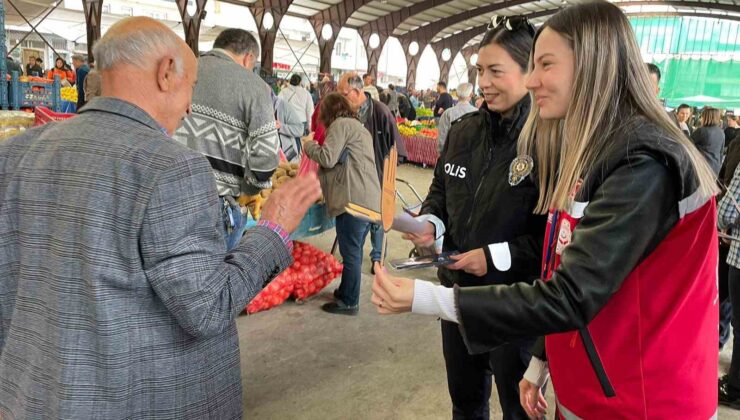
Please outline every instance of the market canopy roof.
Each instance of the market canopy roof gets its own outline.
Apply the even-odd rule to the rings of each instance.
[[[501,1],[473,0],[292,0],[278,0],[282,2],[291,2],[287,13],[308,18],[324,11],[332,11],[331,15],[341,20],[343,14],[348,16],[342,26],[358,29],[376,26],[381,30],[390,30],[389,35],[400,36],[407,34],[427,25],[433,25],[441,20],[458,21],[440,28],[433,41],[476,27],[487,24],[493,15],[518,15],[549,11],[553,13],[569,3],[565,0],[511,0]],[[618,2],[629,14],[654,13],[668,13],[687,15],[708,15],[740,21],[740,0],[648,1],[628,1]],[[544,21],[548,16],[534,18],[535,24]],[[229,0],[229,2],[247,4],[252,2],[237,0]]]
[[[456,35],[456,43],[471,44],[479,40],[493,15],[529,15],[533,23],[538,24],[567,4],[582,0],[344,0],[219,0],[229,3],[272,10],[287,10],[287,14],[307,18],[317,25],[328,23],[341,27],[354,28],[365,34],[376,33],[383,37],[394,36],[406,42],[416,41],[422,45],[438,42]],[[629,15],[697,16],[740,21],[740,0],[676,0],[666,1],[644,0],[615,0]],[[6,24],[13,26],[26,25],[23,16],[32,22],[56,6],[61,0],[5,0]],[[70,30],[81,35],[85,33],[84,24],[84,14],[69,15]],[[104,15],[102,25],[103,31],[121,17]],[[208,41],[210,29],[204,27],[201,36],[201,41]],[[61,9],[53,13],[55,19],[59,20]],[[80,35],[70,34],[69,38],[75,38]],[[168,22],[173,27],[180,23]],[[73,27],[82,24],[79,29]]]

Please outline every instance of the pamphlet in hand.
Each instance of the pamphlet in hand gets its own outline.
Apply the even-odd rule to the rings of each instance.
[[[453,264],[455,262],[451,257],[451,256],[460,254],[456,251],[451,252],[444,252],[444,253],[399,260],[390,261],[389,264],[394,270],[404,270],[419,269],[431,267],[435,267]]]

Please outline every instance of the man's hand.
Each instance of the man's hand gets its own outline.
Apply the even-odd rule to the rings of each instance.
[[[534,420],[537,419],[544,419],[547,413],[548,404],[543,395],[540,388],[525,379],[522,379],[519,384],[520,394],[520,403],[530,419]]]
[[[435,226],[431,223],[426,223],[425,231],[418,234],[406,233],[402,235],[402,239],[408,240],[418,247],[423,248],[427,248],[431,247],[434,243],[436,238],[435,235]]]
[[[414,294],[414,280],[389,276],[385,268],[384,269],[377,261],[374,266],[375,272],[375,278],[372,289],[373,292],[371,301],[377,308],[379,314],[397,314],[411,311]]]
[[[453,270],[461,270],[465,272],[476,276],[481,277],[487,274],[487,270],[488,268],[484,249],[480,248],[458,255],[452,255],[451,258],[456,261],[455,263],[447,266],[448,269]]]
[[[279,225],[288,232],[291,233],[297,228],[309,207],[317,201],[321,195],[321,189],[320,184],[316,175],[312,173],[301,176],[285,183],[278,189],[273,192],[262,208],[261,219],[272,222]]]
[[[720,245],[723,245],[728,247],[731,246],[731,242],[729,239],[721,238],[720,239]],[[724,229],[719,231],[721,233],[727,235],[729,230],[728,229]]]

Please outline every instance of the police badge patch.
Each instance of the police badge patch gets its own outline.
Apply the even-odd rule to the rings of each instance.
[[[508,178],[510,186],[515,186],[519,184],[532,172],[534,164],[533,160],[530,156],[526,155],[522,155],[515,158],[512,162],[509,169],[509,178]]]

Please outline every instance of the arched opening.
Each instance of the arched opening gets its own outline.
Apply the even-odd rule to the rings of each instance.
[[[273,52],[273,74],[280,78],[288,78],[293,74],[298,74],[312,82],[318,80],[319,60],[319,50],[317,37],[310,23],[305,19],[292,16],[284,16],[280,24]]]
[[[454,58],[453,62],[450,69],[448,80],[448,88],[451,90],[455,89],[459,84],[468,82],[467,65],[465,60],[461,53],[457,53]]]
[[[427,45],[422,52],[417,68],[416,75],[416,89],[435,89],[437,84],[439,81],[440,71],[436,56],[431,46]]]
[[[367,55],[361,38],[358,32],[354,29],[346,28],[342,28],[339,32],[335,43],[332,55],[332,73],[335,77],[335,81],[343,73],[350,71],[356,71],[361,74],[367,71]]]
[[[380,56],[378,65],[377,84],[385,89],[390,84],[402,87],[406,87],[406,78],[407,66],[405,60],[398,58],[405,56],[403,48],[398,39],[390,37],[382,47],[382,51]]]
[[[261,43],[257,34],[257,26],[254,18],[249,9],[245,7],[227,3],[219,2],[206,2],[205,8],[206,16],[201,25],[199,39],[199,51],[204,52],[212,50],[214,41],[222,31],[228,28],[242,28],[253,33],[258,43]],[[182,32],[182,28],[173,29],[177,32]]]

